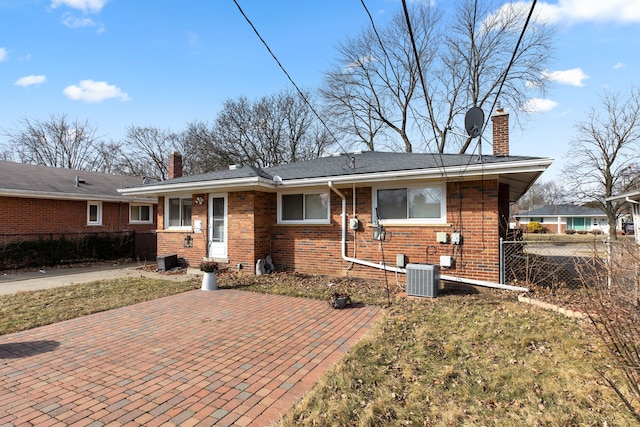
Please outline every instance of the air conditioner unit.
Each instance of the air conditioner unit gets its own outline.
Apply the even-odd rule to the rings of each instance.
[[[422,264],[407,264],[406,269],[406,291],[408,296],[416,296],[433,298],[437,296],[439,286],[438,265]]]

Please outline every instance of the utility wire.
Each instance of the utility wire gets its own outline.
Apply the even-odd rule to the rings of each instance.
[[[306,97],[305,95],[295,82],[266,42],[252,22],[244,12],[237,0],[232,0],[244,18],[251,27],[256,35],[260,40],[275,61],[307,105],[322,124],[329,134],[336,142],[344,154],[347,154],[347,152],[338,139],[329,127]]]
[[[420,80],[422,86],[429,117],[432,123],[431,127],[434,134],[434,140],[438,149],[438,153],[440,158],[440,165],[436,160],[436,165],[440,170],[442,175],[446,180],[447,176],[446,170],[444,163],[439,147],[438,138],[435,127],[435,115],[432,108],[431,101],[428,95],[420,62],[420,56],[419,56],[411,23],[406,2],[406,0],[403,0],[403,9],[409,35],[413,51]]]
[[[414,36],[410,19],[407,7],[406,0],[402,0],[404,14],[409,34],[412,47],[416,61],[416,64],[424,94],[427,107],[429,113],[429,117],[432,122],[435,122],[435,118],[430,99],[427,92],[423,74],[417,49]],[[434,126],[432,125],[435,140],[438,141],[438,137]]]
[[[498,99],[511,67],[515,61],[515,58],[519,49],[519,47],[523,39],[536,5],[537,0],[533,0],[531,7],[518,40],[514,50],[511,58],[505,71],[497,93],[495,97],[492,105],[486,122],[484,128],[486,128],[488,124],[491,113],[495,107],[498,101]]]

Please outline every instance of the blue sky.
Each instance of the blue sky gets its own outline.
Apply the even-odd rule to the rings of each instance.
[[[226,99],[245,96],[252,100],[288,88],[290,83],[241,15],[232,0],[184,0],[180,1],[118,0],[0,0],[0,129],[13,130],[24,117],[46,121],[51,114],[66,114],[70,119],[88,120],[105,139],[121,139],[127,126],[149,126],[180,131],[192,120],[212,120]],[[542,179],[551,179],[559,174],[576,123],[587,119],[590,108],[598,106],[599,97],[605,88],[627,94],[633,85],[640,85],[640,0],[560,0],[537,2],[537,12],[558,25],[557,51],[546,75],[553,83],[548,93],[529,104],[537,112],[527,116],[523,129],[512,127],[511,154],[552,157],[557,160]],[[335,46],[347,37],[357,35],[370,21],[359,0],[288,1],[237,0],[297,84],[303,88],[316,89],[336,55]],[[402,6],[400,0],[365,0],[377,25],[381,25]],[[447,8],[446,0],[431,0]]]

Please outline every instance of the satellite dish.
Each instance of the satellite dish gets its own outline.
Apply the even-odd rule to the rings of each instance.
[[[477,107],[471,107],[467,112],[465,118],[465,127],[468,134],[471,138],[475,138],[479,136],[484,123],[484,114],[481,108]]]

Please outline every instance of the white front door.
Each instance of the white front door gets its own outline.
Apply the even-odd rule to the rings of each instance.
[[[227,258],[227,194],[212,194],[209,195],[209,205],[208,210],[209,214],[208,223],[208,257],[215,258]]]

